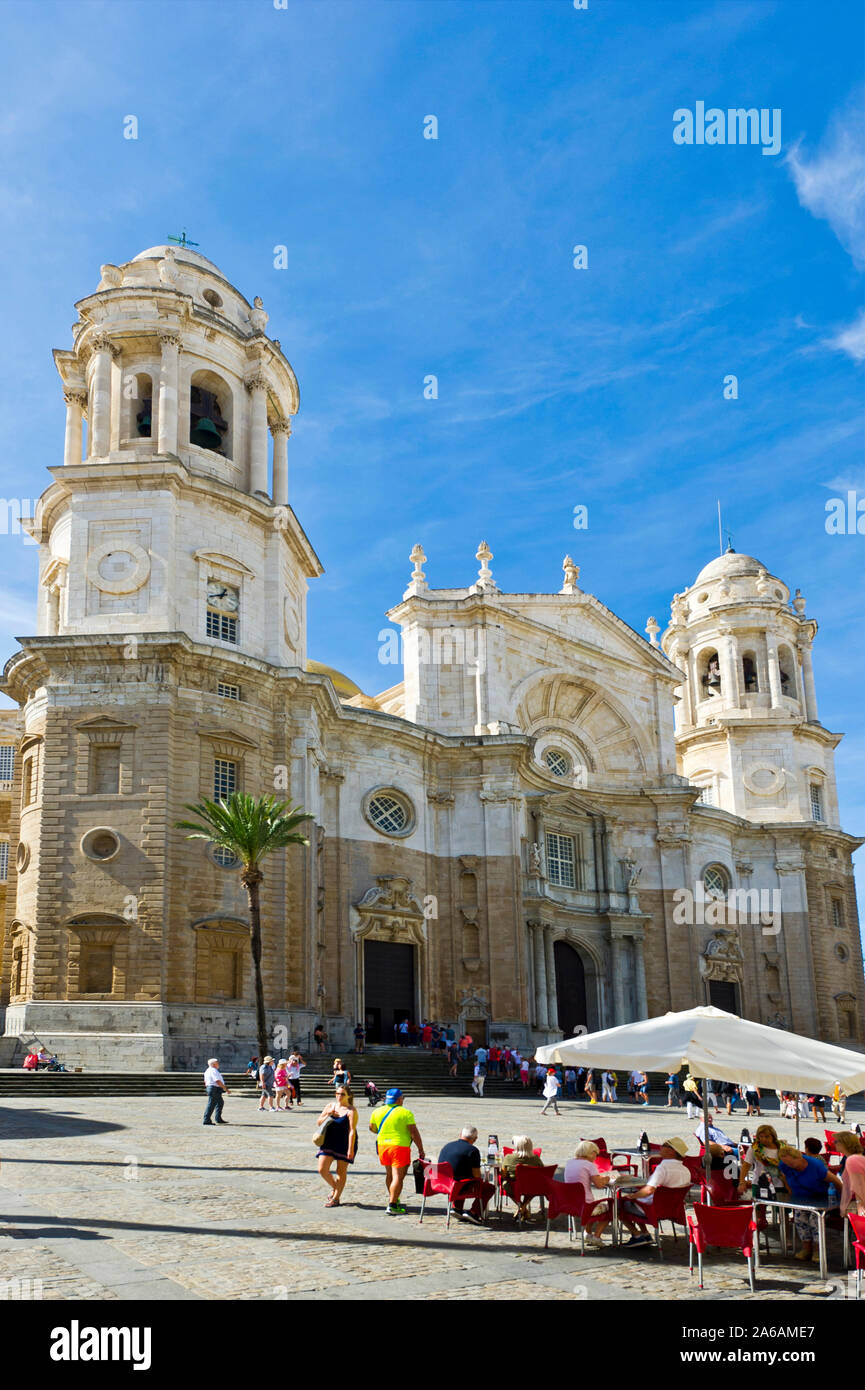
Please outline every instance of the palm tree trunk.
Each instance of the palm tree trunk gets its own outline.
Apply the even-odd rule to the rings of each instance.
[[[250,919],[250,940],[253,965],[257,1037],[259,1065],[268,1053],[268,1043],[261,963],[260,877],[246,881],[248,895]]]

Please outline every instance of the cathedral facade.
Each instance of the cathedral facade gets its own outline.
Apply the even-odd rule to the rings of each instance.
[[[267,861],[262,896],[264,984],[270,1025],[301,1041],[319,1020],[340,1047],[361,1019],[371,1041],[390,1041],[401,1018],[431,1019],[524,1047],[705,1002],[846,1046],[865,1046],[865,994],[851,855],[862,841],[841,830],[833,765],[838,736],[821,725],[810,649],[817,629],[802,597],[753,558],[731,552],[712,560],[674,600],[666,631],[651,617],[641,636],[584,589],[570,556],[547,592],[501,593],[485,542],[459,588],[431,588],[420,544],[382,637],[382,661],[399,660],[403,679],[375,696],[307,658],[306,591],[323,569],[289,502],[289,438],[299,387],[259,299],[250,304],[208,260],[185,247],[153,247],[122,266],[105,265],[96,291],[79,302],[71,348],[54,353],[67,405],[65,452],[30,524],[41,554],[37,627],[5,665],[4,688],[21,709],[10,818],[9,876],[0,986],[7,1038],[35,1034],[71,1062],[93,1066],[194,1067],[215,1051],[226,1066],[246,1059],[254,1035],[246,901],[235,863],[174,828],[189,803],[238,791],[278,794],[311,812],[310,842]]]

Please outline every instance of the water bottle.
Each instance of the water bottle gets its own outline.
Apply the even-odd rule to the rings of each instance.
[[[647,1132],[643,1131],[640,1136],[638,1147],[640,1152],[643,1156],[647,1156],[650,1151],[650,1143],[648,1137]]]
[[[765,1170],[760,1175],[757,1184],[757,1194],[760,1199],[769,1200],[772,1194],[771,1181]]]
[[[743,1127],[740,1137],[740,1145],[750,1146],[752,1142],[752,1138],[748,1129]]]

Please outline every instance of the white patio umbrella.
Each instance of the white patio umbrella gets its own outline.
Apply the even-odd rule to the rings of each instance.
[[[848,1095],[865,1088],[865,1053],[848,1050],[745,1019],[708,1005],[579,1036],[536,1049],[535,1057],[539,1062],[627,1068],[637,1066],[644,1070],[677,1071],[684,1063],[694,1077],[738,1083],[744,1078],[769,1089],[789,1089],[813,1093],[828,1093],[838,1080]],[[703,1086],[704,1136],[708,1139],[707,1087]],[[708,1142],[705,1146],[707,1178],[710,1167]]]

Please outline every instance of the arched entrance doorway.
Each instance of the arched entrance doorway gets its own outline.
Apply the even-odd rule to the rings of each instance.
[[[566,1038],[574,1036],[578,1031],[585,1031],[589,1028],[584,963],[577,949],[564,940],[554,942],[555,983],[558,1020],[550,1022],[561,1030]]]
[[[422,1018],[426,971],[426,921],[423,908],[410,879],[392,875],[378,875],[375,884],[355,906],[356,921],[352,928],[357,954],[357,975],[356,1018],[363,1020],[369,1042],[392,1044],[395,1039],[394,1027],[404,1019],[418,1021]]]

